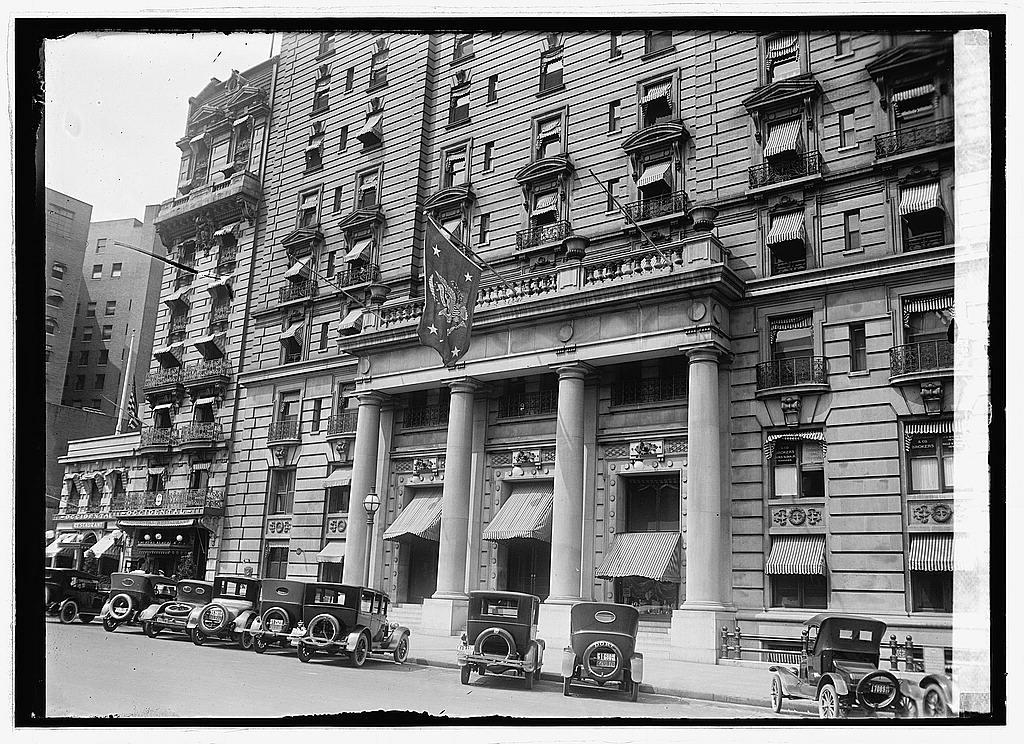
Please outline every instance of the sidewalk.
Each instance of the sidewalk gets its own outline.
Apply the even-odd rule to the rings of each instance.
[[[644,677],[641,692],[669,694],[686,698],[763,707],[767,715],[770,710],[769,694],[772,676],[766,667],[752,667],[733,664],[713,665],[673,660],[649,653],[644,655]],[[460,642],[458,637],[437,636],[413,632],[409,662],[421,665],[457,669],[456,650]],[[562,649],[547,648],[541,679],[562,682],[560,671]],[[784,710],[809,712],[817,709],[804,702],[786,701]]]

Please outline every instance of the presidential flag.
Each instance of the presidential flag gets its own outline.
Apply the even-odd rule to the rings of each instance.
[[[139,409],[135,383],[134,377],[132,381],[132,386],[127,404],[128,424],[129,428],[135,429],[140,427],[140,421],[138,417]]]
[[[474,309],[482,270],[457,247],[450,236],[428,215],[424,246],[424,310],[418,328],[418,334],[421,344],[436,349],[445,365],[454,365],[469,350]]]

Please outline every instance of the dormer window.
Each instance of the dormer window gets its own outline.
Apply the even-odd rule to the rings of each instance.
[[[371,64],[369,86],[371,88],[387,84],[387,72],[389,53],[386,40],[382,39],[377,41],[374,52],[371,58]]]
[[[324,131],[324,124],[321,120],[313,124],[307,146],[304,151],[305,163],[305,167],[307,171],[320,168],[322,164],[323,145],[325,136]]]
[[[673,118],[673,80],[670,78],[643,85],[640,103],[641,129],[669,121]]]
[[[765,61],[766,79],[768,83],[790,78],[800,74],[799,45],[799,36],[794,33],[787,33],[768,38],[765,42]]]
[[[359,175],[357,186],[357,209],[376,209],[379,203],[379,170],[375,170]]]
[[[542,159],[560,155],[564,152],[562,125],[562,115],[558,114],[535,120],[535,159]]]
[[[461,147],[445,153],[444,175],[442,183],[442,188],[449,188],[454,186],[467,184],[468,169],[467,164],[467,154],[466,147]]]
[[[457,61],[473,55],[473,34],[462,34],[456,35],[455,40],[453,57],[453,61]]]

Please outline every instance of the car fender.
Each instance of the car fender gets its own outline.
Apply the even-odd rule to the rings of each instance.
[[[251,633],[255,633],[262,632],[262,618],[258,613],[254,613],[255,615],[248,629]]]
[[[633,681],[639,683],[643,681],[644,662],[642,653],[636,652],[631,655],[630,660],[630,676]]]
[[[544,654],[546,650],[546,645],[544,640],[539,638],[534,640],[538,647],[538,668],[542,667],[543,665]]]
[[[151,620],[165,606],[161,603],[155,603],[150,605],[139,613],[139,622]]]
[[[827,673],[822,676],[817,685],[815,699],[817,699],[823,686],[827,683],[831,683],[836,689],[837,695],[844,697],[850,694],[849,686],[845,677],[831,673]]]
[[[250,629],[250,626],[258,615],[252,610],[244,610],[233,620],[233,628],[234,632],[239,633]]]
[[[344,650],[354,650],[360,635],[366,634],[367,635],[369,647],[372,649],[372,639],[364,626],[357,626],[354,630],[348,633],[345,639]]]
[[[186,626],[187,629],[192,629],[198,627],[199,617],[205,607],[205,606],[195,608],[191,611],[187,619]]]
[[[104,602],[99,615],[99,619],[106,619],[108,616],[110,608],[110,601],[109,599]]]
[[[571,647],[565,647],[563,651],[561,663],[561,676],[564,678],[570,678],[574,676],[576,669],[576,656]]]
[[[788,695],[801,684],[799,677],[792,669],[784,666],[770,666],[769,671],[775,674],[779,678],[782,688],[783,694]]]
[[[535,642],[531,642],[526,653],[523,658],[523,668],[528,674],[541,667],[540,666],[540,659],[541,649]]]
[[[954,684],[951,678],[944,674],[927,674],[914,686],[917,687],[915,699],[923,701],[926,688],[930,685],[934,684],[939,687],[946,699],[947,706],[951,714],[958,715],[959,709],[958,705],[959,701],[959,697]]]

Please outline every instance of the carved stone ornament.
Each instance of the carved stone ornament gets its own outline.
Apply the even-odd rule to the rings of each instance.
[[[806,519],[806,515],[803,509],[796,507],[789,510],[789,520],[791,525],[796,526],[802,525]]]
[[[785,509],[778,509],[773,512],[772,517],[772,522],[779,526],[785,526],[788,521],[788,511]]]
[[[942,413],[943,391],[943,386],[941,382],[937,381],[926,381],[921,383],[920,390],[926,414],[936,415]]]
[[[794,427],[798,425],[800,420],[800,414],[801,400],[800,396],[792,395],[786,395],[781,398],[780,404],[786,426]]]
[[[275,457],[279,460],[283,462],[286,456],[287,452],[287,448],[283,446],[277,446],[272,448],[272,452]]]
[[[641,460],[651,458],[661,458],[663,454],[663,440],[642,440],[637,442],[631,442],[629,448],[629,452],[631,460]]]
[[[215,245],[214,234],[216,230],[216,226],[207,211],[202,211],[195,219],[195,241],[198,248],[204,251],[208,251]]]
[[[540,450],[518,450],[513,452],[512,461],[514,465],[522,467],[530,465],[533,466],[539,466],[541,459]]]
[[[415,458],[412,463],[412,470],[417,473],[421,473],[428,472],[437,474],[437,460],[434,458]]]
[[[809,526],[815,526],[821,523],[822,519],[821,511],[817,509],[812,508],[807,510],[806,515],[806,521]]]

